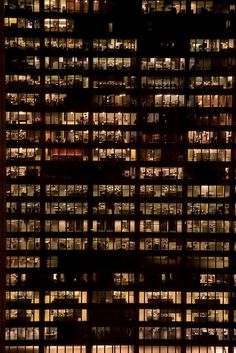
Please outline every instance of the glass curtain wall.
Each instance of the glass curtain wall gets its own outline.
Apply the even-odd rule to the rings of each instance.
[[[235,193],[235,60],[236,46],[235,35],[236,21],[234,1],[144,0],[140,1],[90,0],[4,0],[6,70],[5,75],[6,93],[6,304],[5,353],[233,353],[235,346],[235,247],[236,214]]]

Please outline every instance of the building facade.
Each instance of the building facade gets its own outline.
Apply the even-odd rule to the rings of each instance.
[[[6,180],[2,182],[2,204],[6,193],[6,232],[1,229],[6,241],[1,243],[2,253],[6,253],[6,278],[5,353],[236,353],[235,304],[236,266],[235,253],[236,206],[235,199],[236,107],[235,86],[236,64],[236,5],[234,0],[4,0],[5,46],[5,94],[2,88],[1,116],[5,116],[0,129],[6,130],[6,141],[2,140],[3,169],[6,173]],[[1,219],[5,218],[2,208]]]

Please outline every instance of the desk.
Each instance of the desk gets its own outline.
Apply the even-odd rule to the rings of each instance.
[[[53,319],[54,322],[59,322],[57,321],[62,322],[66,322],[64,321],[68,322],[73,321],[77,321],[75,317],[74,318],[72,314],[71,316],[54,316]]]
[[[148,317],[147,320],[150,321],[156,321],[167,322],[171,322],[173,321],[173,317],[169,316],[163,316],[159,315],[155,317]]]
[[[23,315],[21,316],[17,315],[19,316],[9,318],[9,319],[6,320],[9,321],[7,320],[12,321],[15,323],[13,324],[18,323],[22,323],[23,320],[23,322],[27,321],[25,322],[30,322],[31,320],[31,316]]]
[[[160,314],[159,320],[162,322],[172,322],[173,321],[173,317],[171,316],[161,316]]]
[[[213,341],[213,342],[219,339],[217,334],[213,334],[211,335],[206,333],[204,334],[200,334],[194,335],[193,333],[192,338],[192,339],[197,340],[202,340]]]
[[[113,303],[124,304],[126,303],[126,299],[122,298],[113,298]]]
[[[205,298],[207,299],[197,299],[195,300],[195,304],[202,304],[206,305],[204,304],[210,305],[208,304],[213,305],[220,305],[220,300],[218,299],[209,299]]]
[[[208,316],[207,315],[205,316],[199,317],[199,316],[194,318],[194,322],[208,322]]]
[[[52,303],[57,304],[78,304],[78,299],[71,298],[73,299],[67,298],[57,298],[59,299],[54,299]]]
[[[27,304],[31,304],[32,300],[31,299],[19,298],[14,298],[16,299],[7,300],[7,303],[12,303]]]
[[[148,304],[173,304],[173,299],[152,298],[153,299],[148,299]]]

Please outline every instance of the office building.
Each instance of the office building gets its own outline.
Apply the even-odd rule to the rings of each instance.
[[[1,90],[1,114],[5,119],[1,126],[3,155],[7,157],[2,166],[6,179],[1,186],[1,203],[6,198],[6,208],[1,209],[2,261],[6,252],[5,282],[5,353],[236,353],[236,310],[235,306],[236,262],[235,252],[236,206],[235,200],[236,116],[235,78],[236,74],[236,0],[3,0],[5,28],[5,68],[2,60],[1,71],[5,78],[5,91]]]

